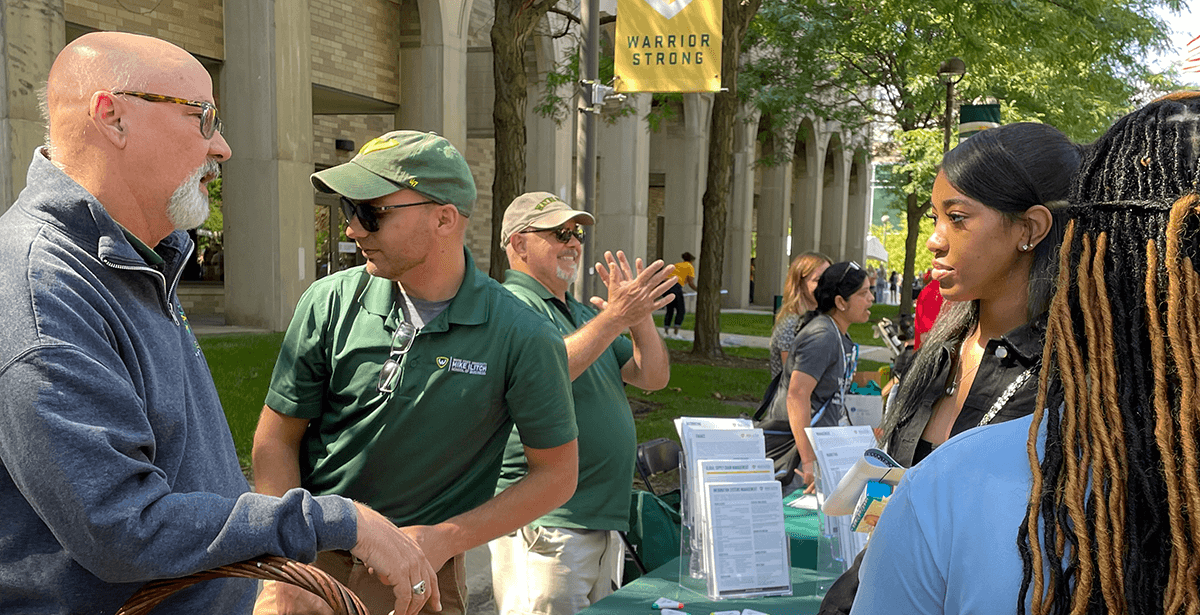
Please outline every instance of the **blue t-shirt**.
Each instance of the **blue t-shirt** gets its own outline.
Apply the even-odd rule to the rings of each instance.
[[[1032,419],[1031,415],[1010,422],[973,429],[949,440],[918,465],[908,470],[885,510],[870,541],[860,571],[860,584],[851,615],[904,613],[915,614],[970,613],[974,615],[1015,614],[1022,576],[1022,562],[1017,550],[1017,534],[1025,516],[1032,480],[1026,446]],[[1039,456],[1045,436],[1044,426],[1039,437]]]

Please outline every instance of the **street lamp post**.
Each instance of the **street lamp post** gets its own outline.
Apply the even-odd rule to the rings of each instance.
[[[951,139],[951,123],[954,95],[954,86],[962,80],[966,72],[966,66],[964,61],[956,57],[951,57],[942,63],[938,70],[939,79],[946,85],[946,99],[945,108],[943,152],[949,152]]]

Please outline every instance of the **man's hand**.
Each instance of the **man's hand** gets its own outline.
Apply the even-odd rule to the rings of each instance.
[[[403,532],[419,546],[436,572],[456,553],[446,553],[447,541],[444,536],[439,536],[439,526],[431,526],[416,525],[398,528]]]
[[[418,543],[380,514],[361,504],[355,503],[358,513],[358,541],[351,553],[362,560],[383,583],[392,587],[395,598],[395,615],[416,615],[427,601],[437,610],[441,610],[440,596],[435,569],[426,558]],[[413,586],[425,582],[426,591],[420,595],[414,593]]]
[[[675,283],[673,265],[666,265],[659,259],[646,267],[640,258],[636,260],[636,275],[630,265],[623,251],[617,251],[615,258],[612,252],[606,251],[604,255],[606,263],[596,263],[595,270],[608,289],[608,301],[594,296],[590,302],[600,309],[615,315],[626,329],[650,317],[652,313],[670,303],[673,296],[665,295]]]
[[[332,608],[322,599],[307,590],[285,582],[265,581],[255,604],[254,613],[269,613],[273,615],[334,615]]]

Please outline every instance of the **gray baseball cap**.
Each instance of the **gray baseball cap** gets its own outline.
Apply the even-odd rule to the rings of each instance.
[[[507,247],[513,234],[530,229],[539,230],[555,228],[575,218],[579,225],[592,225],[595,221],[594,217],[587,212],[573,209],[557,196],[547,192],[533,192],[523,194],[512,201],[506,210],[503,219],[501,233],[502,247]]]

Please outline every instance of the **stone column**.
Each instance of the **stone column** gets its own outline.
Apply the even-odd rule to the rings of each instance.
[[[223,166],[224,225],[226,318],[229,323],[281,331],[287,327],[299,296],[315,278],[314,192],[308,179],[313,170],[310,47],[310,18],[307,2],[262,2],[258,0],[224,0],[226,60],[222,73],[222,110],[234,158]]]
[[[746,308],[749,304],[749,273],[752,243],[755,182],[755,163],[758,158],[757,143],[758,121],[760,114],[753,106],[743,105],[739,113],[734,129],[734,157],[733,180],[728,208],[722,288],[727,291],[722,297],[722,308]]]
[[[534,110],[544,91],[546,75],[560,57],[558,50],[559,46],[551,37],[545,36],[537,41],[539,74],[536,81],[530,80],[527,93],[528,99],[526,110],[526,191],[549,191],[571,204],[574,200],[575,185],[573,177],[574,167],[575,122],[544,116]],[[569,96],[569,91],[563,87],[561,94]]]
[[[846,172],[846,165],[839,136],[835,134],[832,138],[824,158],[823,169],[820,176],[823,187],[823,194],[819,202],[821,210],[820,238],[820,249],[835,262],[845,260],[846,206],[847,197]]]
[[[822,221],[822,204],[824,188],[821,178],[824,169],[825,151],[824,140],[821,135],[817,134],[813,125],[806,121],[801,132],[802,146],[797,148],[798,156],[793,159],[793,173],[792,177],[794,184],[791,207],[792,233],[791,253],[796,255],[809,251],[820,250],[820,236]]]
[[[3,59],[0,63],[0,141],[0,156],[4,157],[0,169],[0,213],[6,211],[24,187],[28,168],[35,148],[44,143],[45,129],[38,103],[38,91],[44,86],[52,63],[65,44],[65,24],[63,16],[64,0],[4,0],[0,5],[0,47],[3,51]]]
[[[869,178],[870,168],[862,161],[853,159],[849,162],[850,172],[847,179],[847,189],[848,193],[845,247],[845,258],[863,264],[865,259],[865,239],[868,229],[869,201],[868,203]]]
[[[683,252],[690,252],[697,256],[698,263],[703,219],[702,214],[702,199],[707,177],[708,134],[710,129],[713,95],[709,93],[684,94],[683,133],[676,152],[667,152],[673,160],[667,167],[664,195],[664,260],[670,263],[677,262]]]
[[[597,199],[595,212],[597,221],[593,236],[594,260],[599,260],[605,251],[623,250],[632,264],[635,258],[646,258],[646,244],[644,240],[648,233],[647,210],[649,171],[650,131],[644,118],[650,110],[651,94],[633,94],[623,103],[633,109],[633,113],[617,119],[615,123],[599,122]],[[587,262],[585,271],[592,270],[593,262]]]
[[[793,161],[789,160],[779,165],[763,168],[758,206],[755,287],[754,304],[772,306],[774,295],[782,295],[788,266],[790,261],[787,251],[792,192]],[[789,142],[778,149],[790,148]]]
[[[421,28],[421,45],[417,49],[401,49],[401,98],[395,126],[399,129],[433,131],[445,137],[462,152],[467,152],[466,117],[466,89],[468,34],[466,30],[473,0],[418,0]]]

